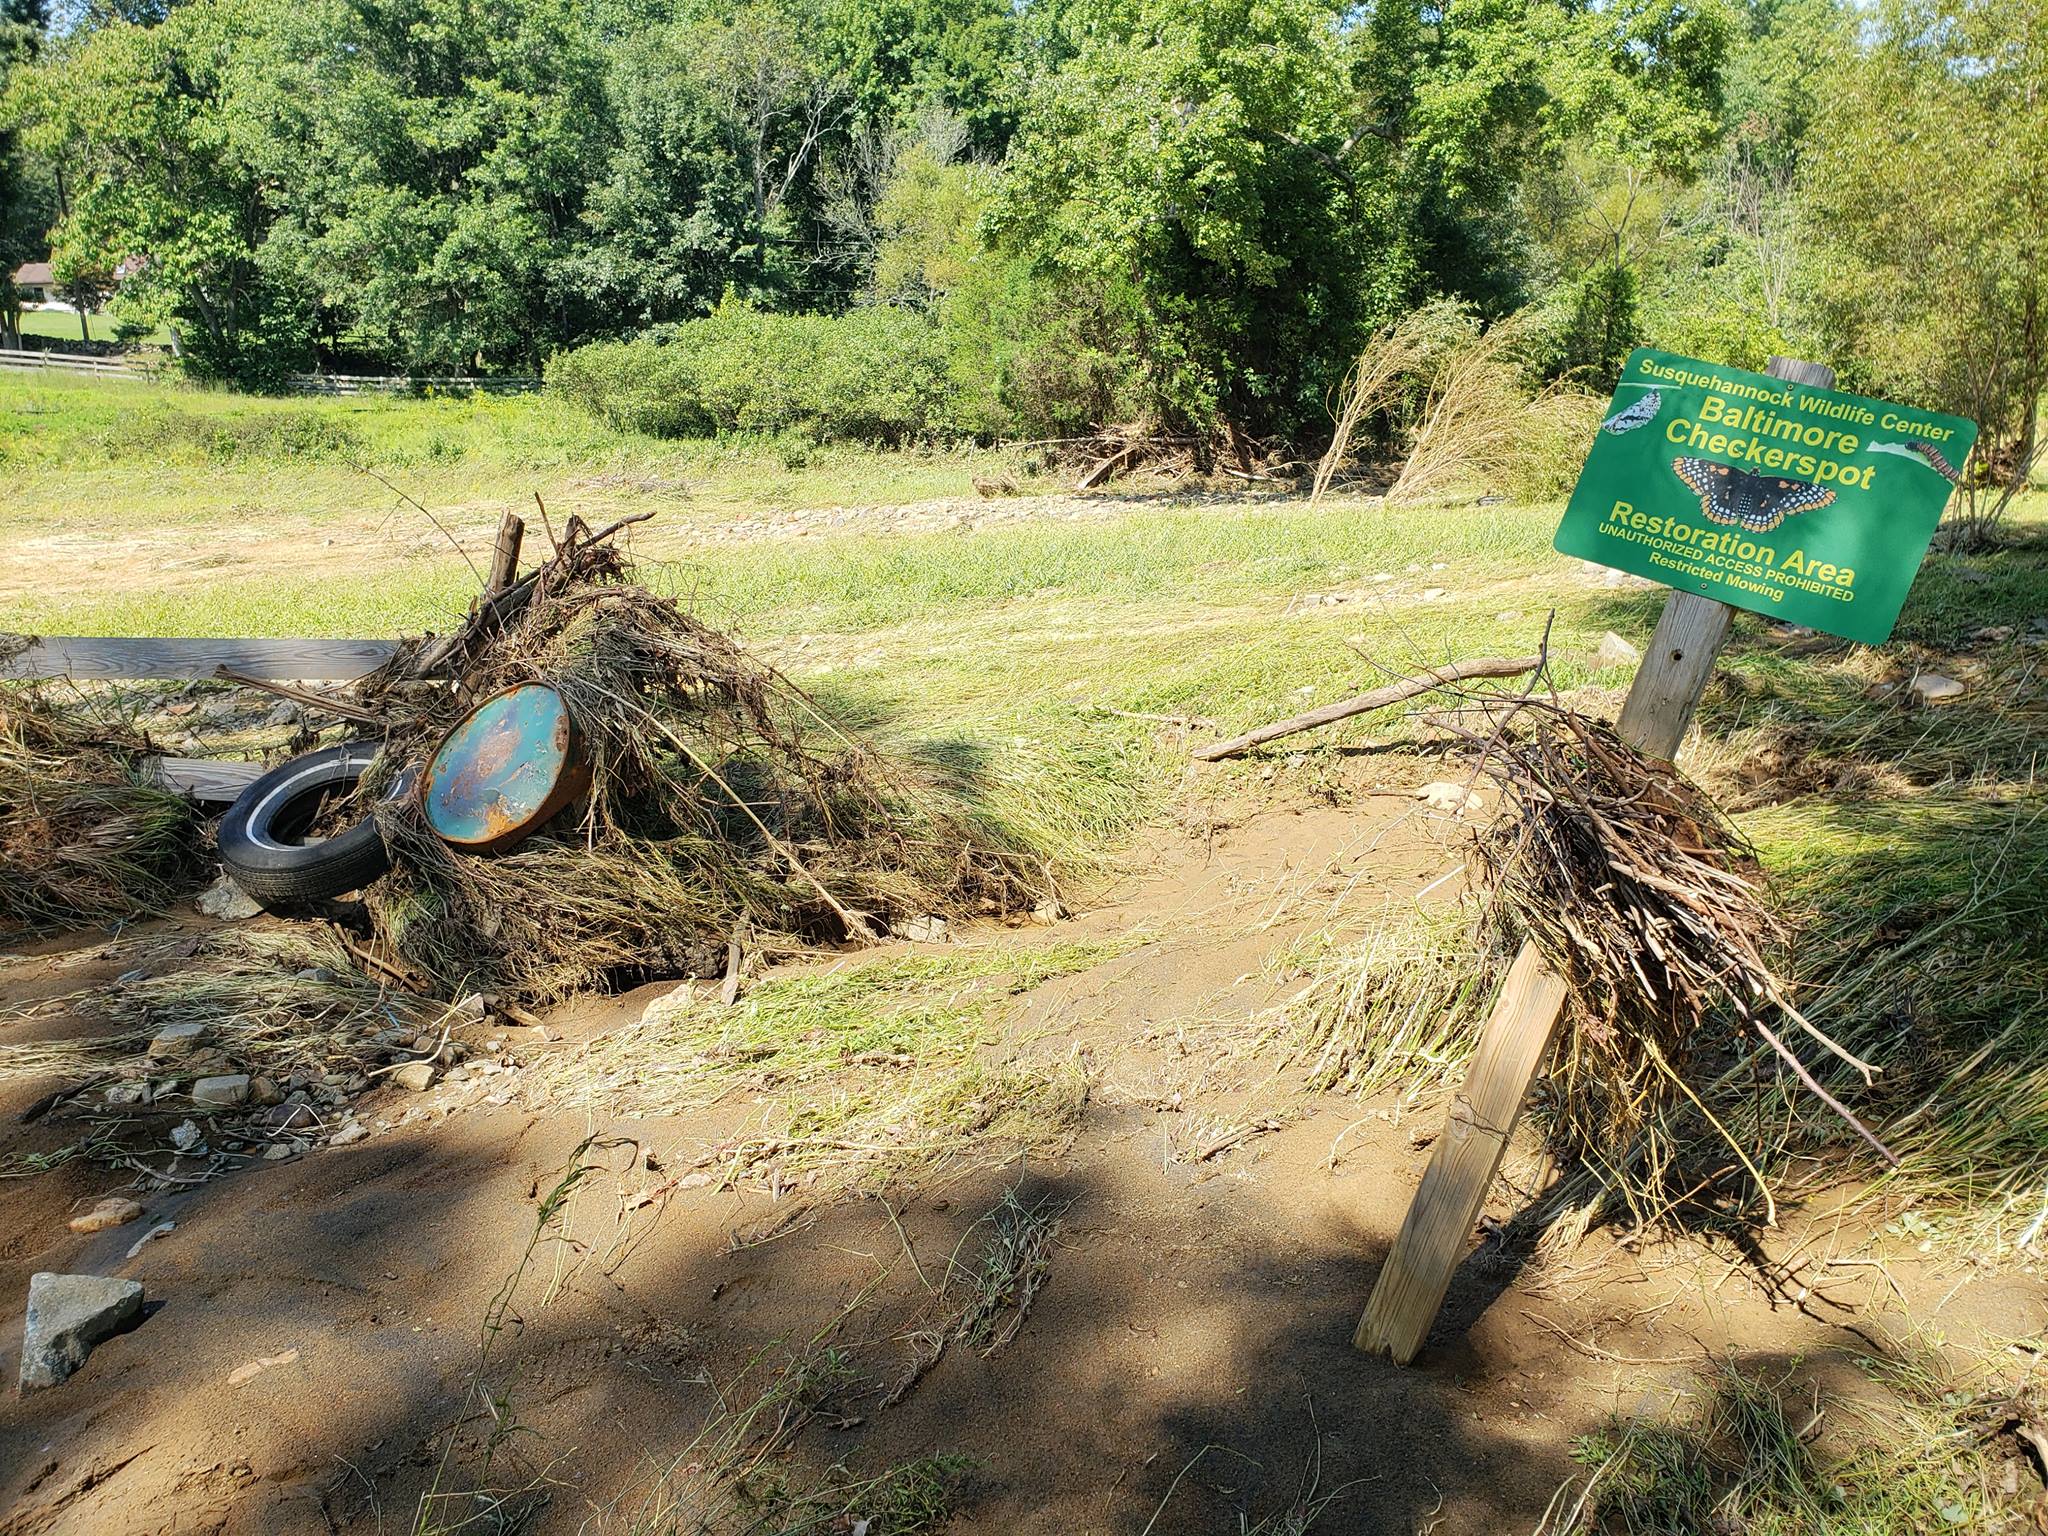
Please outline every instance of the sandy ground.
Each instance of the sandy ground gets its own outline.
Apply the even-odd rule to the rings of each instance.
[[[175,1193],[148,1195],[142,1221],[90,1237],[69,1233],[65,1219],[123,1181],[77,1162],[0,1188],[0,1370],[14,1374],[28,1274],[41,1269],[127,1275],[145,1283],[149,1314],[55,1390],[0,1404],[0,1533],[365,1533],[411,1529],[423,1490],[494,1492],[442,1509],[474,1530],[626,1531],[702,1429],[724,1391],[749,1367],[829,1332],[869,1385],[825,1406],[780,1465],[791,1476],[841,1463],[865,1473],[933,1451],[975,1456],[953,1529],[1017,1532],[1231,1532],[1336,1491],[1319,1530],[1454,1534],[1530,1531],[1572,1468],[1571,1441],[1607,1418],[1668,1402],[1708,1354],[1797,1368],[1830,1391],[1864,1390],[1854,1357],[1917,1326],[1967,1341],[2038,1330],[2048,1286],[1951,1263],[1820,1197],[1767,1238],[1764,1263],[1694,1241],[1629,1252],[1605,1232],[1549,1265],[1488,1240],[1461,1267],[1430,1348],[1412,1369],[1357,1355],[1349,1334],[1423,1167],[1441,1108],[1307,1094],[1281,1070],[1228,1057],[1212,1043],[1299,984],[1269,966],[1300,933],[1430,888],[1448,859],[1409,801],[1386,799],[1359,810],[1268,811],[1238,825],[1166,834],[1094,908],[1042,932],[1048,939],[1148,932],[1153,941],[1019,998],[1005,1028],[1012,1048],[1082,1062],[1093,1086],[1079,1133],[1063,1155],[1022,1165],[994,1149],[987,1164],[948,1180],[806,1209],[707,1187],[660,1192],[668,1176],[759,1106],[733,1103],[704,1116],[595,1121],[574,1101],[488,1103]],[[988,1357],[956,1346],[891,1407],[878,1387],[905,1377],[949,1255],[972,1246],[975,1222],[1009,1188],[1065,1207],[1047,1282],[1014,1341]],[[556,1242],[527,1265],[481,1373],[507,1430],[487,1480],[478,1471],[494,1423],[472,1397],[484,1321],[534,1233],[537,1207],[592,1132],[607,1138]],[[13,956],[0,969],[0,1000],[48,996],[124,970],[130,957],[99,934]],[[659,989],[571,1006],[550,1021],[554,1041],[517,1043],[508,1082],[634,1015]],[[48,1086],[25,1083],[0,1094],[0,1154],[49,1149],[62,1134],[17,1117]],[[1490,1210],[1503,1218],[1523,1203],[1536,1163],[1513,1156]],[[77,1026],[58,1014],[0,1028],[0,1039],[44,1038]],[[1197,1161],[1224,1129],[1270,1120],[1276,1126]],[[166,1220],[176,1231],[125,1257],[139,1232]],[[403,1100],[385,1089],[364,1104],[366,1121]]]

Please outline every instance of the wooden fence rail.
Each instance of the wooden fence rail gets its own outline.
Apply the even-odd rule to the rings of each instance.
[[[22,350],[0,349],[0,367],[50,370],[127,377],[145,377],[154,371],[154,365],[135,359],[119,357],[99,358],[73,354]]]
[[[287,376],[286,384],[294,393],[343,396],[396,394],[423,391],[499,394],[518,394],[539,390],[543,381],[537,377],[476,377],[310,373]],[[96,376],[145,378],[156,375],[164,363],[131,356],[96,357],[53,351],[0,349],[0,368],[61,371]]]
[[[83,680],[212,679],[224,668],[247,677],[270,681],[343,681],[361,677],[381,666],[398,650],[394,642],[362,639],[299,639],[31,637],[24,648],[8,644],[22,637],[0,636],[0,678],[70,678]]]

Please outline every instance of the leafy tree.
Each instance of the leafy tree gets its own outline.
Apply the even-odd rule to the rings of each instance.
[[[1988,540],[2042,452],[2039,421],[2048,382],[2048,14],[2030,0],[1889,0],[1870,19],[1871,44],[1830,71],[1823,85],[1826,132],[1817,135],[1802,178],[1808,216],[1829,241],[1819,292],[1835,351],[1868,386],[1973,417],[1982,433],[1956,512],[1959,540]]]
[[[1193,423],[1221,417],[1261,429],[1291,430],[1316,419],[1366,325],[1435,290],[1471,297],[1496,314],[1519,302],[1520,252],[1513,225],[1517,191],[1571,138],[1647,175],[1678,175],[1715,131],[1730,13],[1715,0],[1659,0],[1624,8],[1477,1],[1453,7],[1387,3],[1360,10],[1308,0],[1065,0],[1046,49],[1064,62],[1038,80],[991,223],[1009,241],[1098,306],[1110,345],[1131,354],[1163,419]],[[1631,327],[1633,278],[1572,271],[1603,362]]]
[[[54,181],[46,169],[24,153],[13,124],[0,121],[0,343],[13,348],[20,345],[21,296],[12,281],[12,272],[22,263],[43,254],[47,231],[57,214]],[[48,25],[46,0],[0,0],[0,92],[18,70],[32,63],[40,51]]]
[[[66,251],[55,261],[53,274],[59,294],[77,312],[81,342],[90,342],[90,316],[99,311],[114,290],[115,284],[112,270],[88,258]]]
[[[537,366],[548,338],[573,338],[593,329],[592,305],[564,269],[581,237],[584,197],[605,127],[601,61],[570,0],[506,0],[484,7],[458,0],[314,0],[278,10],[268,66],[249,80],[242,110],[270,125],[251,147],[276,224],[263,243],[263,266],[316,303],[323,330],[347,347],[372,352],[416,371],[453,372]]]
[[[906,127],[936,106],[965,125],[968,151],[980,158],[1000,158],[1015,128],[1018,104],[1020,27],[1017,11],[1003,0],[822,0],[818,18],[829,68],[845,80],[862,125]]]
[[[267,126],[250,118],[243,105],[248,76],[262,68],[265,13],[258,0],[210,0],[180,8],[156,28],[117,22],[96,32],[76,52],[22,72],[9,88],[10,109],[24,121],[28,149],[68,166],[69,202],[50,235],[58,262],[110,271],[131,257],[140,263],[115,303],[136,320],[168,322],[183,332],[187,364],[202,374],[257,383],[305,360],[308,338],[300,298],[261,262],[261,250],[272,221],[255,161]]]
[[[1036,86],[989,218],[992,232],[1088,313],[1091,343],[1122,357],[1141,380],[1147,409],[1166,425],[1206,427],[1220,418],[1257,432],[1300,420],[1331,384],[1360,325],[1399,300],[1412,284],[1395,192],[1372,168],[1382,144],[1355,121],[1346,44],[1329,7],[1311,0],[1079,0],[1065,10],[1076,53]]]
[[[816,48],[781,9],[757,2],[714,17],[657,28],[621,46],[609,80],[609,109],[618,131],[606,165],[590,194],[587,221],[593,236],[574,266],[612,312],[642,324],[708,313],[727,293],[757,303],[836,303],[851,290],[842,262],[824,246],[817,181],[823,156],[842,145],[855,102],[848,81],[822,68]]]

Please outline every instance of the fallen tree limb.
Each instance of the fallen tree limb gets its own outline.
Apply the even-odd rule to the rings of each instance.
[[[382,725],[385,717],[375,712],[315,690],[249,675],[224,664],[216,668],[215,675],[223,680],[276,695],[305,707],[332,714],[340,718],[366,724]]]
[[[1236,756],[1268,741],[1318,727],[1409,699],[1447,684],[1469,678],[1501,678],[1518,676],[1537,669],[1542,657],[1533,655],[1519,658],[1480,658],[1451,664],[1385,685],[1363,694],[1257,728],[1245,734],[1198,748],[1192,755],[1196,761],[1214,761]]]

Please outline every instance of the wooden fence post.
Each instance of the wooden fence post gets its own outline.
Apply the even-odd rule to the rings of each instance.
[[[1386,1350],[1399,1365],[1408,1365],[1419,1351],[1439,1311],[1536,1074],[1545,1060],[1566,996],[1566,983],[1545,965],[1533,944],[1525,943],[1513,963],[1478,1042],[1465,1085],[1453,1098],[1448,1120],[1354,1334],[1354,1346],[1370,1353]],[[1685,591],[1670,595],[1616,725],[1623,739],[1654,758],[1675,758],[1731,626],[1732,607]],[[1833,370],[1818,364],[1773,357],[1766,373],[1788,382],[1824,388],[1833,385]]]

